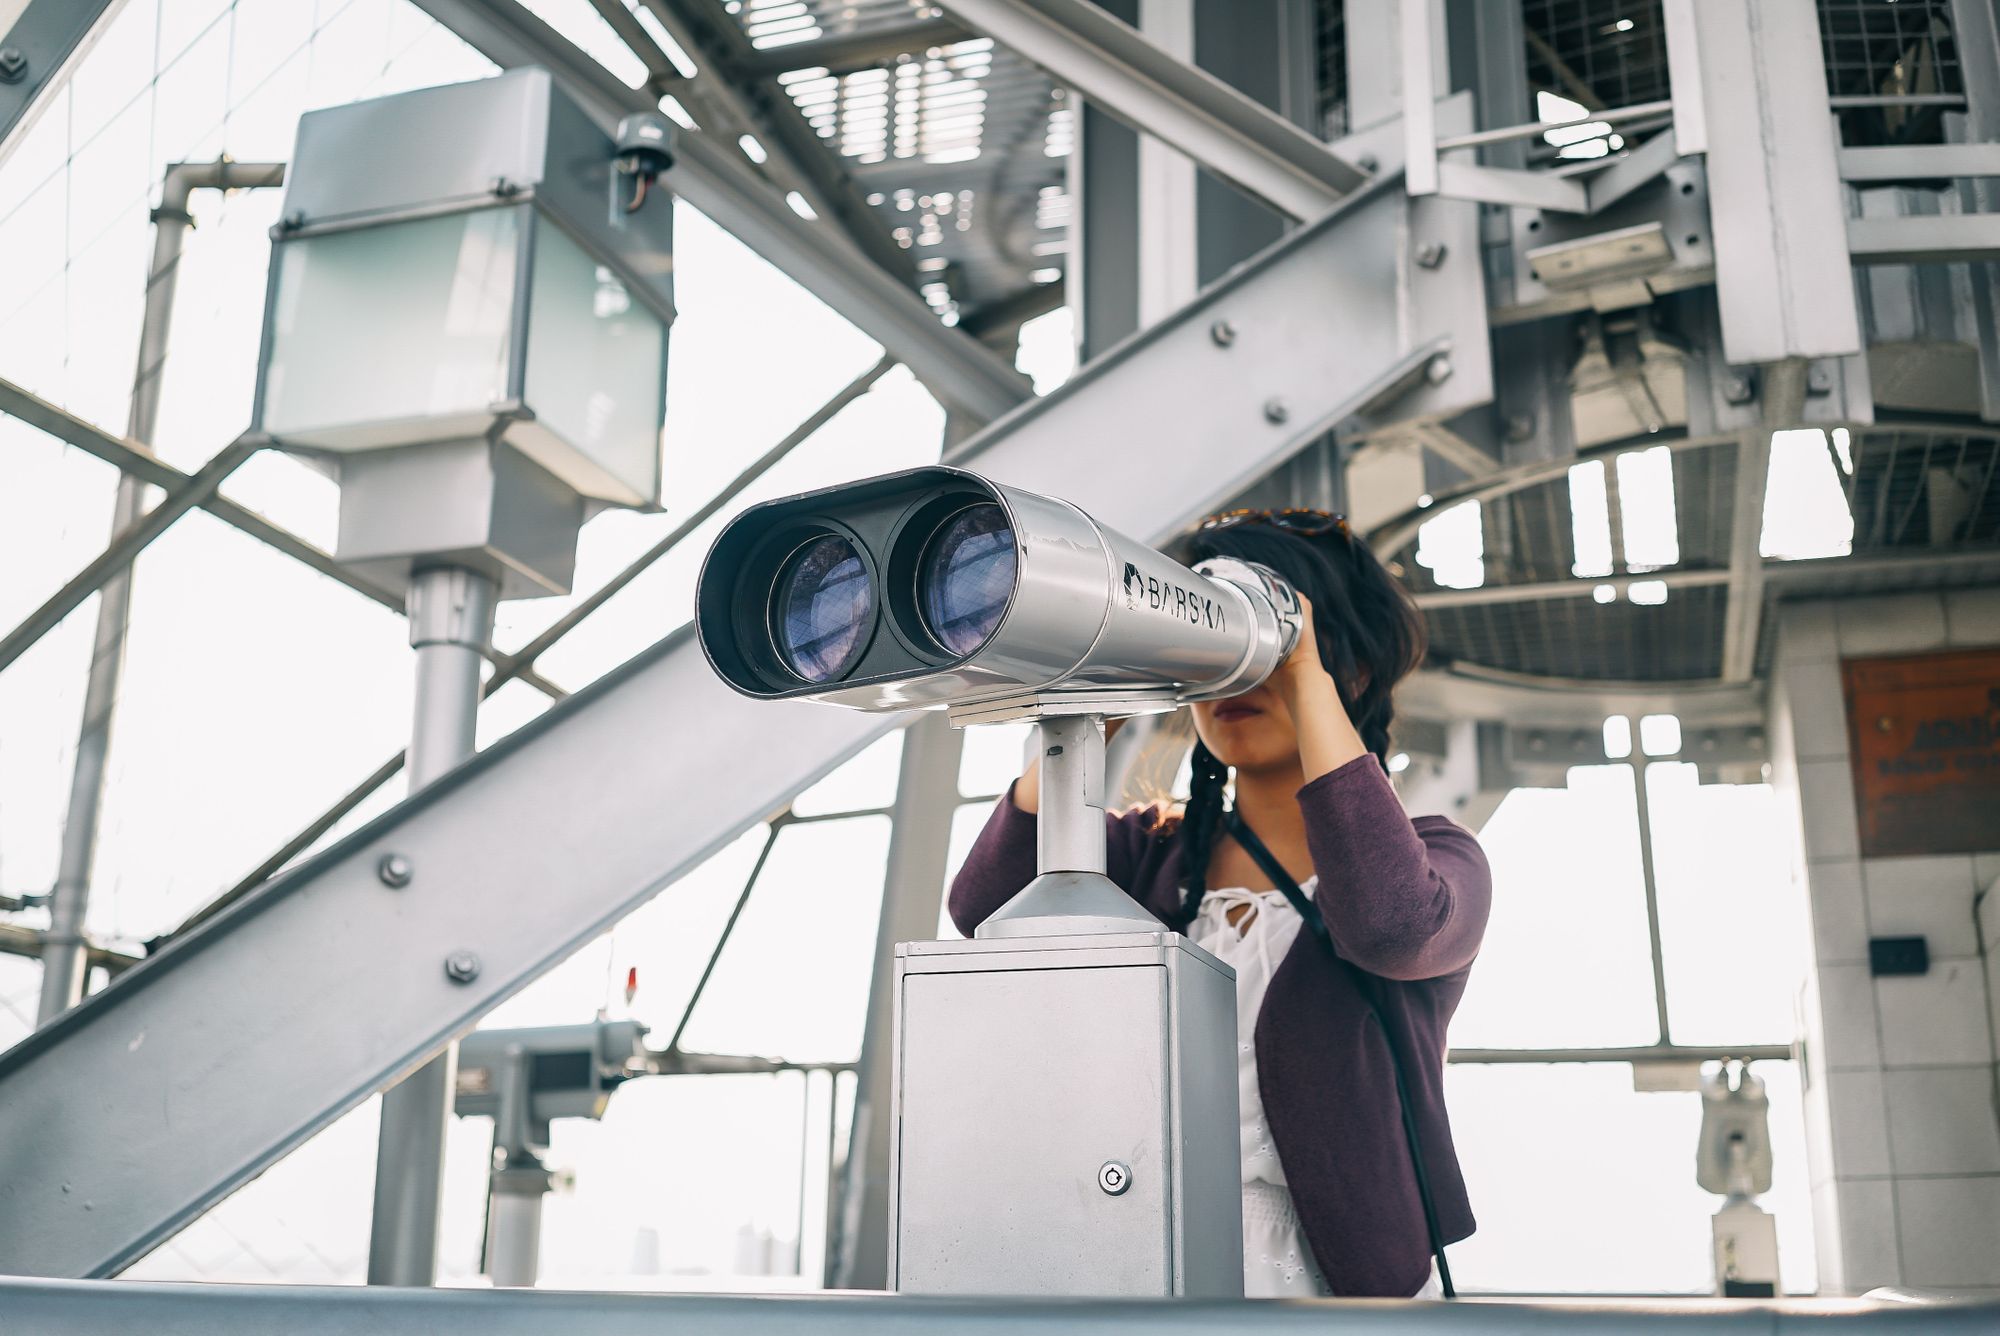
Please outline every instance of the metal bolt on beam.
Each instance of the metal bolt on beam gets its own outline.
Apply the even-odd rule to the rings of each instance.
[[[11,84],[19,82],[28,71],[28,62],[24,54],[17,47],[0,48],[0,81]]]
[[[1441,354],[1430,359],[1425,368],[1425,379],[1433,385],[1441,384],[1453,374],[1453,365],[1449,356]]]
[[[1290,409],[1283,399],[1273,398],[1266,401],[1263,407],[1263,414],[1266,420],[1274,424],[1282,424],[1290,418]]]
[[[413,877],[413,865],[410,859],[401,854],[391,853],[384,855],[378,863],[378,877],[386,886],[399,889],[409,885]]]
[[[469,984],[478,978],[482,966],[476,954],[467,951],[453,952],[444,962],[445,974],[456,983]]]
[[[1417,265],[1426,269],[1436,269],[1441,266],[1447,254],[1447,247],[1441,242],[1434,241],[1424,244],[1417,252],[1415,257]]]
[[[1216,345],[1227,348],[1233,344],[1237,337],[1237,330],[1231,322],[1225,319],[1219,319],[1211,325],[1210,333],[1213,341]]]

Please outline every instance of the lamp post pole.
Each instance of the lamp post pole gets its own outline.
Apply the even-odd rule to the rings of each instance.
[[[382,1096],[367,1280],[372,1285],[427,1286],[435,1282],[445,1139],[455,1085],[456,1047],[452,1044]],[[414,573],[407,598],[411,642],[417,654],[415,705],[408,769],[411,794],[428,785],[474,753],[481,664],[491,642],[498,588],[490,576],[447,565]]]
[[[132,572],[109,578],[102,587],[57,875],[50,896],[51,921],[42,941],[43,976],[36,1025],[45,1025],[81,1000],[87,984],[86,916],[113,719],[119,692],[130,607]],[[160,206],[153,211],[154,241],[126,436],[149,445],[155,432],[180,260],[191,219],[189,204],[193,190],[273,187],[282,184],[286,166],[281,163],[237,163],[222,159],[210,163],[174,163],[164,174]],[[127,473],[117,483],[112,530],[113,539],[141,518],[149,486]]]

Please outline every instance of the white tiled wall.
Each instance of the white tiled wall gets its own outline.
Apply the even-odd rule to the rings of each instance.
[[[2000,1054],[2000,890],[1981,898],[2000,878],[2000,831],[1991,852],[1867,860],[1860,855],[1840,668],[1841,659],[2000,644],[2000,588],[1942,594],[1895,596],[1782,606],[1771,692],[1772,781],[1798,812],[1798,826],[1785,833],[1794,850],[1794,869],[1809,898],[1815,969],[1801,1000],[1809,1154],[1823,1290],[1855,1294],[1882,1285],[2000,1293]],[[1919,934],[1927,939],[1933,965],[1924,976],[1872,978],[1867,965],[1869,937]]]

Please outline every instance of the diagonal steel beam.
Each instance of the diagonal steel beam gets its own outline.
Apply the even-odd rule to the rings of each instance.
[[[13,416],[42,432],[98,458],[130,476],[171,492],[185,485],[192,476],[164,462],[142,445],[114,435],[0,378],[0,412]],[[330,554],[260,515],[214,492],[199,501],[197,506],[238,530],[399,615],[405,609],[401,597],[353,574]],[[525,683],[553,699],[561,699],[569,693],[529,668],[515,674]]]
[[[946,0],[945,9],[1084,94],[1093,104],[1144,133],[1154,136],[1278,210],[1300,220],[1316,217],[1369,179],[1368,174],[1334,154],[1319,140],[1226,83],[1166,53],[1129,26],[1085,0]]]
[[[24,133],[44,104],[43,98],[57,76],[74,59],[85,52],[106,19],[115,13],[124,0],[31,0],[19,9],[11,25],[0,36],[0,163],[4,163],[17,140],[16,130]]]
[[[340,843],[236,904],[0,1057],[0,1274],[101,1276],[119,1270],[383,1084],[476,1023],[479,1017],[901,721],[805,703],[753,703],[722,686],[686,626]],[[1067,383],[954,448],[949,458],[1008,483],[1065,496],[1109,526],[1156,543],[1249,484],[1435,354],[1405,331],[1396,252],[1406,232],[1408,201],[1390,177],[1243,265],[1176,314],[1097,357]],[[386,854],[401,854],[413,876],[385,882],[378,870]],[[478,963],[447,973],[444,962],[467,954]],[[1225,319],[1236,337],[1218,342],[1211,330]],[[1143,462],[1123,446],[1147,441]]]
[[[184,485],[191,476],[164,462],[142,445],[118,437],[0,378],[0,412],[15,417],[47,435],[83,451],[144,482],[171,491]],[[401,598],[345,571],[329,553],[255,513],[219,495],[212,494],[201,501],[199,507],[233,527],[393,611],[404,611]]]
[[[224,480],[268,442],[268,437],[244,435],[216,454],[203,468],[171,489],[161,501],[114,537],[110,545],[0,641],[0,672],[5,669],[113,577],[127,569],[139,554],[184,514],[209,499]]]
[[[862,256],[837,227],[803,219],[767,181],[753,173],[734,144],[723,144],[696,130],[679,135],[670,182],[681,196],[883,345],[937,396],[980,421],[991,421],[1032,396],[1025,378],[974,338],[943,325],[916,292]],[[656,109],[652,98],[623,84],[515,0],[413,0],[421,8],[503,69],[535,64],[549,69],[563,87],[608,134],[625,114]]]
[[[495,670],[481,689],[485,700],[514,678],[532,682],[559,700],[565,693],[541,682],[531,665],[545,652],[750,486],[788,454],[811,437],[870,388],[894,366],[884,357],[837,393],[649,549],[583,599],[514,654],[494,654]],[[223,894],[184,921],[168,938],[195,928],[257,888],[311,846],[403,769],[407,753],[399,751]]]

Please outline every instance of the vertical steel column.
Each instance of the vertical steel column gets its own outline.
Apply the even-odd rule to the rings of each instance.
[[[1141,327],[1156,323],[1191,299],[1198,288],[1197,166],[1192,159],[1154,135],[1142,134],[1138,141],[1138,198],[1137,221],[1138,322]],[[1138,29],[1165,52],[1192,65],[1195,54],[1195,0],[1140,0]]]
[[[451,1046],[383,1094],[367,1279],[377,1285],[430,1285],[435,1278],[444,1142],[455,1082],[456,1046]],[[410,792],[418,791],[473,754],[481,665],[492,638],[497,586],[490,577],[460,568],[442,567],[416,573],[408,597],[411,642],[417,653],[416,700],[408,764]]]
[[[1039,722],[1040,795],[1037,826],[1037,866],[1039,874],[1057,871],[1105,874],[1108,864],[1105,819],[1105,743],[1102,717],[1086,715],[1047,717]]]
[[[963,737],[939,711],[923,715],[905,731],[891,836],[848,1153],[837,1223],[840,1243],[828,1250],[827,1283],[838,1288],[881,1289],[887,1286],[887,1263],[895,963],[895,944],[935,937],[948,859],[952,817],[959,799],[958,777]]]
[[[50,896],[51,922],[43,940],[43,978],[36,1024],[43,1025],[81,1000],[87,979],[85,925],[112,723],[119,691],[130,605],[132,571],[109,578],[102,588],[57,876]],[[191,217],[187,208],[192,190],[267,187],[282,184],[284,164],[237,164],[223,161],[172,165],[164,175],[160,206],[152,212],[155,234],[126,436],[142,444],[150,442],[157,424],[161,373],[166,359],[179,263]],[[112,531],[114,540],[142,516],[149,487],[131,474],[122,475],[117,486]]]

